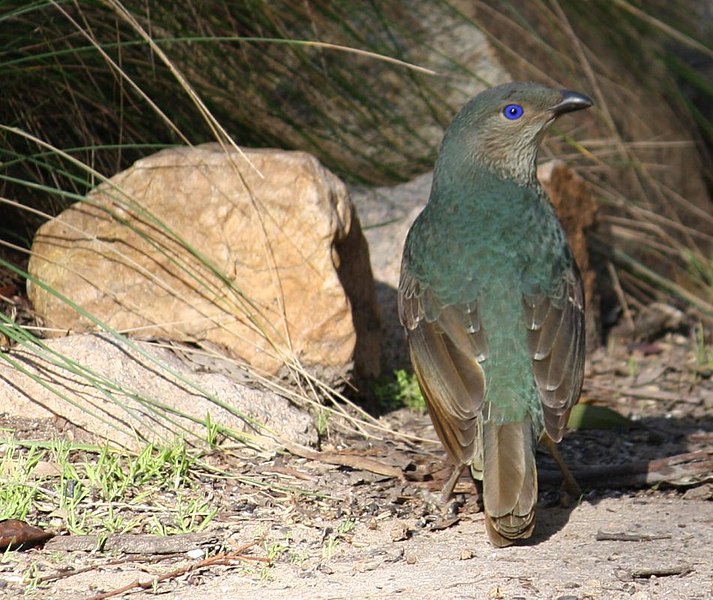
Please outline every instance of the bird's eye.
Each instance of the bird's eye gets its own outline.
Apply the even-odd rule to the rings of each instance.
[[[504,108],[503,113],[506,118],[512,120],[517,120],[523,115],[524,111],[521,105],[515,104],[509,104]]]

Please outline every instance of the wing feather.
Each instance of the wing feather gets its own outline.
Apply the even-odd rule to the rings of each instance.
[[[581,392],[584,372],[584,297],[581,279],[575,265],[564,273],[555,294],[549,295],[540,292],[523,295],[523,308],[528,338],[528,346],[533,362],[533,371],[543,407],[546,433],[555,441],[561,440],[571,408],[577,401]]]
[[[487,342],[481,323],[477,301],[443,306],[429,289],[422,289],[406,269],[402,269],[402,275],[399,290],[399,315],[407,333],[411,358],[420,385],[425,397],[433,423],[451,458],[456,465],[474,464],[476,469],[482,468],[482,445],[481,441],[482,423],[481,411],[485,392],[485,377],[479,362],[487,356]]]

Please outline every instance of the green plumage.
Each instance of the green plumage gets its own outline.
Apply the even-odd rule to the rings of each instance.
[[[513,83],[486,91],[467,104],[456,117],[446,133],[436,165],[430,200],[411,228],[405,244],[399,290],[400,318],[406,329],[411,357],[436,429],[459,473],[468,464],[474,476],[483,479],[486,520],[491,541],[501,546],[532,533],[537,490],[534,454],[536,442],[545,431],[555,441],[560,441],[568,411],[577,400],[581,388],[583,365],[583,300],[581,280],[563,232],[550,203],[536,179],[536,155],[545,129],[559,114],[592,105],[586,97],[533,84]]]

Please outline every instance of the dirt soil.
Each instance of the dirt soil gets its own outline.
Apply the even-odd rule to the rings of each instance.
[[[205,495],[222,508],[205,533],[173,540],[163,549],[142,536],[118,538],[102,552],[93,552],[97,540],[58,535],[43,548],[20,552],[0,566],[1,596],[50,598],[165,597],[180,599],[209,598],[536,598],[565,600],[606,599],[713,599],[713,416],[713,385],[710,360],[705,364],[687,338],[671,334],[656,342],[598,351],[589,361],[583,402],[611,407],[631,419],[630,426],[572,431],[559,446],[584,490],[566,509],[560,505],[559,478],[551,460],[544,452],[539,457],[541,487],[537,528],[527,543],[499,550],[488,544],[475,485],[464,475],[450,504],[440,504],[437,493],[450,471],[440,445],[397,438],[373,439],[333,430],[317,455],[306,453],[249,458],[224,452],[214,457],[216,464],[243,477],[240,481],[204,478]],[[428,418],[403,409],[384,416],[382,421],[401,433],[434,439]],[[17,579],[31,567],[45,582],[30,591]],[[201,560],[220,549],[228,553],[227,558]],[[284,491],[261,487],[261,481],[285,485]],[[203,551],[187,556],[187,548],[199,548]]]

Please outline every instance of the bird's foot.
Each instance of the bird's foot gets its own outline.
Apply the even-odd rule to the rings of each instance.
[[[578,500],[581,495],[582,491],[557,448],[556,443],[547,436],[545,436],[545,443],[552,457],[558,466],[562,474],[563,481],[560,487],[560,495],[559,504],[563,507],[569,507]]]
[[[562,508],[569,508],[578,502],[581,495],[581,489],[573,478],[570,483],[564,482],[561,484],[559,492],[559,506]]]
[[[464,465],[460,465],[455,467],[451,475],[444,486],[441,495],[441,501],[446,504],[450,499],[454,489],[459,480],[464,468]]]

